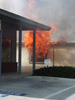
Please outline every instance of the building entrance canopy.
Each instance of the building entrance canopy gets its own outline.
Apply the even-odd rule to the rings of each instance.
[[[11,24],[13,28],[14,26],[17,32],[18,29],[19,31],[19,63],[18,61],[19,65],[18,68],[18,72],[21,73],[21,39],[22,35],[21,37],[22,34],[22,30],[33,30],[33,72],[35,69],[35,51],[36,45],[35,47],[36,37],[36,28],[39,28],[43,30],[50,30],[51,28],[47,26],[37,22],[31,20],[18,15],[12,13],[4,10],[0,9],[0,76],[1,74],[1,58],[2,44],[1,46],[2,42],[2,38],[4,27],[5,24],[3,23]],[[6,31],[8,30],[6,29],[5,29]],[[10,26],[9,24],[8,26]]]

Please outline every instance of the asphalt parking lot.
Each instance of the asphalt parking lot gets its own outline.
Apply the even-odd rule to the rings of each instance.
[[[3,75],[0,80],[0,91],[7,92],[9,92],[8,96],[4,97],[0,97],[0,100],[14,100],[12,99],[17,100],[75,100],[75,79],[58,78],[53,77],[49,77],[33,76],[25,76],[24,74],[22,75],[12,75],[8,74],[10,75]],[[15,95],[13,95],[9,94],[12,92],[13,93],[24,94],[26,94],[22,96],[18,96],[17,94]]]

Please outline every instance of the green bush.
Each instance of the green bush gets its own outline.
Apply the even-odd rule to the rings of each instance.
[[[58,77],[71,78],[75,78],[75,68],[72,67],[62,66],[63,67],[59,66],[58,67],[56,66],[54,67],[46,67],[38,69],[34,71],[33,75],[40,76],[45,76]]]

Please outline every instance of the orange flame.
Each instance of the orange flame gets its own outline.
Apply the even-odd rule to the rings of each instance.
[[[50,48],[50,35],[54,32],[52,31],[56,30],[56,27],[55,26],[53,27],[52,28],[50,31],[45,31],[38,29],[36,31],[36,59],[39,59],[42,58],[40,59],[44,58],[47,53],[49,48]],[[28,49],[30,52],[32,56],[33,54],[33,31],[28,31],[25,36],[25,48],[29,48]]]

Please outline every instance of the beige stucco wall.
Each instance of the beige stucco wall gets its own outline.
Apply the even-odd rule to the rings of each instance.
[[[54,50],[54,65],[59,66],[75,66],[75,47],[71,46],[66,46],[68,47],[64,46],[66,47],[55,47]],[[32,73],[32,64],[29,63],[29,54],[28,49],[27,49],[23,47],[22,48],[22,72],[28,73]],[[48,53],[47,58],[51,60],[51,64],[48,66],[52,66],[53,64],[53,48],[49,50]],[[36,69],[43,67],[45,67],[45,64],[36,64]],[[17,49],[17,56],[16,55],[17,63],[18,61],[17,57],[18,58],[18,46]]]
[[[67,46],[63,47],[55,47],[54,50],[54,65],[57,66],[75,66],[75,47],[73,46]],[[48,58],[50,58],[53,65],[53,49],[52,49],[50,50],[49,50],[48,54]]]
[[[33,67],[32,63],[29,63],[29,57],[30,57],[28,49],[26,49],[26,48],[22,46],[22,67],[21,68],[22,72],[27,72],[25,73],[31,72],[32,74],[32,65]],[[44,64],[36,64],[36,69],[37,69],[44,66]],[[18,47],[17,45],[16,52],[17,52],[16,55],[16,60],[18,63]]]

